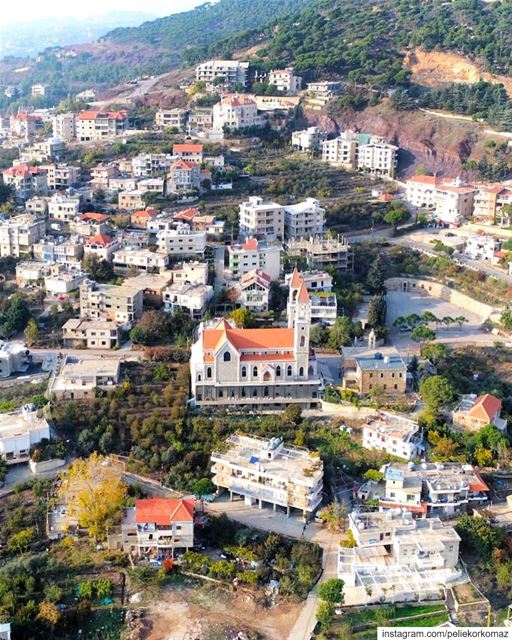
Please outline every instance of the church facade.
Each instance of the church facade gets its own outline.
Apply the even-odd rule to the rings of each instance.
[[[204,407],[213,406],[284,409],[292,403],[305,408],[314,408],[319,405],[322,380],[318,373],[315,352],[310,348],[311,302],[307,288],[299,272],[295,270],[291,279],[288,306],[288,326],[283,328],[245,329],[235,328],[226,318],[200,325],[198,339],[192,347],[190,364],[191,376],[192,402],[197,406]]]

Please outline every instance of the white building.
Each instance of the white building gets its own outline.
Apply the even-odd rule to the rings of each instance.
[[[173,279],[173,283],[181,284],[185,283],[196,284],[208,284],[208,264],[205,262],[192,261],[190,262],[184,262],[179,264],[175,264],[172,269]]]
[[[509,184],[499,184],[478,185],[477,190],[474,196],[474,208],[472,216],[476,222],[494,225],[505,226],[510,226],[512,223],[512,214],[508,205],[512,205],[512,189]]]
[[[341,93],[344,85],[342,81],[315,81],[307,84],[307,91],[312,94],[316,97],[323,99],[329,99]]]
[[[439,178],[435,176],[421,176],[410,177],[406,182],[406,198],[408,202],[418,209],[425,209],[433,211],[436,219],[445,224],[458,226],[473,213],[474,200],[477,189],[471,185],[465,184],[460,178]]]
[[[402,602],[419,600],[438,599],[449,583],[463,575],[458,566],[458,559],[460,538],[453,527],[445,526],[439,518],[413,519],[411,512],[394,511],[361,513],[355,511],[349,515],[349,527],[357,546],[353,548],[339,546],[338,577],[345,582],[345,593],[350,592],[350,601],[357,604]]]
[[[48,214],[50,218],[65,222],[73,220],[79,213],[80,203],[80,198],[77,196],[67,196],[60,194],[54,194],[48,202]]]
[[[146,272],[159,272],[166,269],[168,262],[168,255],[152,251],[148,249],[138,249],[129,246],[114,252],[112,258],[114,269],[120,271],[125,272],[131,268]]]
[[[213,106],[213,130],[217,132],[222,132],[225,127],[231,130],[241,129],[258,126],[262,126],[263,120],[258,114],[256,102],[248,97],[235,95],[227,95],[222,97],[220,101]]]
[[[29,261],[19,262],[16,266],[16,283],[18,287],[23,288],[29,285],[36,283],[50,273],[51,269],[51,263],[35,261]]]
[[[112,112],[103,112],[95,110],[87,110],[79,113],[76,117],[75,123],[77,140],[81,142],[95,141],[108,139],[122,134],[127,130],[128,122],[127,111],[123,110]]]
[[[79,288],[82,283],[86,280],[88,276],[80,271],[73,269],[67,270],[60,270],[53,272],[45,278],[45,288],[48,293],[56,296],[65,295]]]
[[[273,240],[277,239],[284,240],[285,218],[285,207],[271,201],[265,201],[261,196],[250,196],[247,202],[242,202],[239,206],[239,223],[240,235],[242,238],[253,237],[259,239]]]
[[[372,450],[384,451],[392,455],[409,460],[424,455],[425,447],[423,441],[423,435],[418,423],[405,417],[385,412],[379,412],[368,418],[363,426],[363,447]]]
[[[358,170],[381,176],[394,177],[398,160],[398,147],[385,142],[383,138],[369,134],[361,133],[357,134],[350,130],[347,130],[334,139],[324,141],[322,145],[322,160],[352,170]]]
[[[292,134],[292,145],[300,151],[313,153],[319,150],[327,137],[327,132],[321,131],[317,127],[313,126],[301,131],[294,131]]]
[[[46,171],[47,177],[47,185],[49,190],[54,191],[58,191],[68,189],[76,185],[78,181],[79,171],[79,167],[68,165],[64,163],[43,164],[41,168]]]
[[[107,234],[97,234],[86,239],[84,246],[84,255],[95,255],[100,260],[105,260],[110,262],[112,257],[116,250],[120,249],[120,244],[116,238]]]
[[[198,406],[242,406],[253,408],[284,408],[290,404],[313,408],[318,405],[321,386],[321,379],[317,372],[316,357],[310,347],[309,336],[311,324],[311,301],[305,284],[301,281],[297,288],[299,278],[290,284],[290,297],[293,303],[290,307],[287,328],[237,329],[224,319],[215,321],[209,325],[201,324],[198,339],[192,347],[190,363],[193,402]]]
[[[251,311],[257,313],[267,312],[269,308],[271,281],[271,277],[258,269],[256,269],[241,276],[238,289],[239,291],[237,302]]]
[[[173,155],[161,153],[147,153],[143,154],[139,154],[132,159],[132,172],[135,177],[146,178],[151,178],[168,171],[173,163],[176,159]]]
[[[353,266],[353,254],[352,249],[347,240],[343,235],[336,238],[325,238],[324,236],[307,238],[291,239],[287,243],[289,255],[300,255],[306,257],[308,264],[311,268],[324,269],[331,267],[343,271],[352,270]]]
[[[3,378],[9,377],[15,373],[23,373],[27,371],[29,366],[32,361],[32,357],[29,350],[22,343],[8,342],[2,342],[0,346],[0,377]]]
[[[14,190],[17,201],[23,201],[38,195],[47,195],[48,189],[46,172],[38,167],[28,165],[24,163],[21,163],[3,170],[2,173],[4,184],[11,186]]]
[[[40,84],[41,83],[37,83],[31,86],[31,96],[34,98],[40,97],[44,97],[46,93],[46,89],[47,89],[46,85]]]
[[[277,244],[269,244],[265,242],[260,242],[254,238],[249,238],[245,243],[228,246],[229,268],[228,277],[238,280],[241,276],[257,269],[267,274],[273,280],[278,280],[281,272],[281,260],[282,246]]]
[[[287,93],[293,95],[294,95],[300,91],[302,86],[302,78],[296,75],[293,67],[288,67],[284,69],[276,69],[269,71],[267,79],[267,83],[276,87],[279,92]]]
[[[179,131],[185,131],[189,112],[185,109],[177,108],[172,109],[159,109],[155,115],[155,125],[160,128],[164,128],[168,127],[176,129]]]
[[[35,259],[49,263],[55,263],[75,268],[79,268],[84,252],[84,247],[80,237],[72,235],[70,236],[47,237],[42,239],[33,246],[33,254]]]
[[[304,201],[293,205],[286,205],[284,208],[284,214],[285,236],[287,239],[294,238],[299,238],[307,236],[315,236],[323,234],[325,230],[325,209],[320,206],[319,200],[312,198],[308,198]]]
[[[48,423],[44,417],[38,417],[36,408],[33,404],[28,404],[23,406],[21,410],[10,413],[0,414],[0,457],[4,459],[9,465],[26,462],[30,459],[30,449],[45,439],[50,440],[50,431]]]
[[[62,326],[62,332],[63,344],[65,348],[77,348],[110,349],[120,345],[120,329],[116,322],[104,320],[76,319],[71,318]]]
[[[249,63],[236,60],[211,60],[200,64],[196,68],[196,80],[208,83],[212,82],[215,78],[223,78],[226,85],[234,89],[236,84],[240,84],[245,87],[247,83],[247,76],[249,67]]]
[[[223,452],[213,452],[211,457],[212,463],[213,483],[220,489],[227,489],[232,500],[235,495],[240,495],[248,506],[257,504],[261,509],[265,504],[272,505],[274,511],[285,509],[288,516],[293,508],[302,511],[304,518],[316,510],[322,500],[323,478],[323,464],[318,453],[292,446],[285,446],[281,438],[267,439],[249,435],[233,434],[227,440]]]
[[[164,312],[173,313],[180,310],[194,319],[200,320],[209,302],[213,297],[214,291],[212,286],[203,284],[175,283],[163,290]]]
[[[128,280],[121,285],[99,284],[91,280],[85,280],[80,286],[80,313],[81,317],[103,320],[111,320],[128,326],[141,316],[143,311],[143,289]]]
[[[32,254],[33,245],[39,241],[44,236],[46,223],[44,219],[38,219],[34,216],[30,214],[22,214],[0,221],[0,257],[19,257],[25,255]]]
[[[0,623],[0,640],[11,640],[11,624],[9,623]]]
[[[199,255],[203,256],[206,246],[206,233],[192,231],[190,227],[184,223],[177,223],[176,227],[159,231],[156,235],[157,246],[159,253],[171,256]]]
[[[74,140],[76,136],[75,119],[75,113],[66,113],[54,116],[52,120],[53,131],[53,135],[64,141]]]
[[[96,395],[96,389],[105,390],[112,389],[119,383],[120,369],[119,358],[77,358],[68,355],[49,388],[50,395],[55,395],[57,399],[93,399]]]
[[[331,325],[335,323],[337,316],[337,296],[332,290],[332,277],[324,272],[304,272],[301,276],[307,287],[311,300],[311,318],[312,322],[319,322],[326,325]],[[295,269],[294,272],[286,275],[285,281],[288,286],[298,277],[297,271]],[[292,302],[288,299],[288,308]]]
[[[465,255],[474,260],[493,261],[496,252],[500,251],[501,247],[501,241],[492,236],[484,235],[472,235],[467,237],[464,251]]]

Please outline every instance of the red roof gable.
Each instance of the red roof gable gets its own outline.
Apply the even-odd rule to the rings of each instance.
[[[473,406],[468,412],[469,415],[474,418],[491,422],[497,414],[501,412],[502,405],[502,401],[496,397],[490,394],[485,394],[485,395],[478,397]]]
[[[203,144],[173,144],[173,154],[180,153],[203,153]]]
[[[250,238],[246,240],[246,242],[241,247],[245,250],[257,250],[258,248],[258,242],[256,238]]]
[[[189,170],[193,168],[198,166],[196,163],[192,162],[188,162],[182,159],[179,159],[172,164],[170,168],[171,171],[178,169]]]
[[[107,221],[110,217],[106,214],[99,213],[93,212],[86,212],[80,216],[81,220],[86,220],[84,221],[91,220],[101,222]]]
[[[106,234],[98,234],[87,238],[86,243],[88,245],[94,244],[104,246],[106,246],[112,243],[112,237]]]
[[[135,502],[136,524],[153,523],[160,525],[168,525],[174,522],[193,522],[195,503],[195,499],[161,498],[152,498],[148,499],[140,499]]]
[[[199,210],[195,208],[190,208],[179,212],[174,215],[174,219],[178,220],[182,220],[191,221],[192,219],[200,214]]]

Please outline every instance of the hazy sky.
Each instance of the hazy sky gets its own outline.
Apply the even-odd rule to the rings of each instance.
[[[79,19],[108,13],[112,11],[137,11],[162,16],[190,9],[197,5],[202,3],[206,0],[89,0],[74,2],[67,0],[25,0],[19,5],[15,2],[4,2],[0,12],[0,25],[24,22],[44,18],[51,18],[68,16]]]

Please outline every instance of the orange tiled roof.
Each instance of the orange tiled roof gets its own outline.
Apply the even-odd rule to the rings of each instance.
[[[230,342],[236,350],[245,349],[266,349],[270,350],[281,349],[293,349],[294,345],[294,330],[289,328],[242,329],[231,328],[226,322],[221,328],[211,329],[205,329],[203,332],[203,349],[208,350],[214,350],[226,340]]]
[[[198,166],[196,163],[192,162],[188,162],[182,159],[179,159],[172,164],[170,168],[171,171],[179,168],[180,169],[191,169]]]
[[[419,175],[407,179],[406,182],[409,183],[415,183],[426,184],[435,186],[437,184],[441,182],[440,178],[435,176]]]
[[[93,212],[86,212],[80,216],[81,220],[93,220],[99,222],[107,221],[110,217],[106,214],[99,213]]]
[[[280,361],[294,361],[295,359],[294,355],[291,351],[290,353],[278,354],[242,354],[239,360],[246,362],[257,362],[261,361],[265,362]]]
[[[469,481],[469,485],[470,491],[485,491],[483,492],[489,491],[489,486],[485,483],[480,474],[474,466],[473,468],[473,472],[476,479],[472,481],[472,480]]]
[[[291,288],[299,288],[302,282],[303,281],[300,273],[298,269],[295,267],[292,273],[292,276],[290,284]]]
[[[467,413],[472,417],[481,420],[491,421],[497,413],[501,412],[502,401],[496,397],[490,394],[485,394],[485,395],[478,397],[473,406]]]
[[[194,513],[195,503],[195,499],[159,498],[149,498],[135,501],[136,524],[153,523],[161,525],[166,525],[175,522],[192,522]]]
[[[378,201],[383,202],[389,202],[394,200],[395,199],[393,195],[388,193],[386,193],[379,195],[377,198]]]
[[[193,153],[203,153],[203,144],[173,144],[173,154],[186,152]]]
[[[174,215],[174,219],[181,220],[191,221],[194,217],[200,215],[200,213],[198,209],[194,208],[189,208],[187,209],[179,212]]]
[[[310,300],[306,284],[302,281],[298,294],[297,299],[300,302],[309,302]]]
[[[106,118],[120,120],[125,120],[127,113],[125,110],[106,112],[95,110],[87,110],[78,114],[77,118],[80,120],[95,120],[98,118]]]
[[[222,102],[228,103],[232,106],[243,106],[256,105],[256,103],[251,99],[243,96],[233,95],[227,95],[222,98]]]
[[[247,239],[245,243],[241,247],[245,250],[257,250],[258,248],[258,240],[255,238],[250,237],[252,238]]]
[[[110,244],[112,241],[112,237],[106,234],[97,234],[97,235],[87,238],[86,243],[87,245],[96,244],[102,246],[106,246]]]
[[[156,217],[158,213],[155,209],[151,208],[147,208],[149,209],[136,211],[130,216],[133,218],[152,218]]]
[[[3,170],[3,174],[13,177],[21,177],[25,178],[31,175],[36,175],[43,172],[38,167],[30,166],[24,163],[22,163]]]

